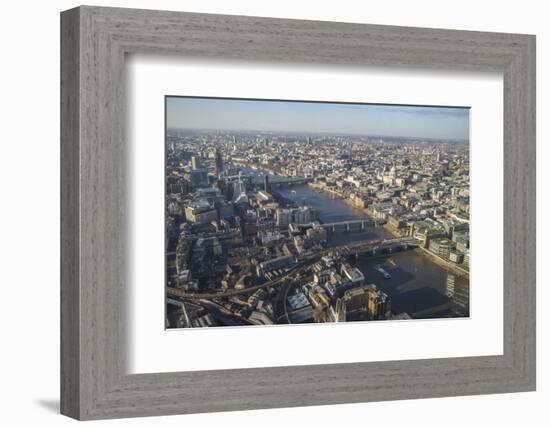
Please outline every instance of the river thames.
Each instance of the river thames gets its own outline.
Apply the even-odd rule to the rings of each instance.
[[[468,299],[468,279],[454,275],[441,266],[435,263],[418,249],[395,253],[389,256],[359,259],[355,265],[364,273],[367,283],[372,283],[389,295],[392,301],[392,312],[397,313],[406,312],[413,318],[460,317],[468,316],[468,306],[457,303],[459,299]],[[362,210],[355,208],[344,201],[328,193],[315,190],[305,184],[276,191],[283,197],[291,200],[298,205],[307,205],[317,210],[321,222],[334,222],[366,218],[366,214]],[[385,228],[378,227],[359,232],[342,232],[330,233],[329,245],[340,245],[360,240],[374,240],[394,237]],[[387,279],[374,268],[380,265],[392,276]],[[454,300],[447,295],[458,295]]]
[[[413,318],[469,317],[469,279],[455,274],[434,262],[419,249],[415,249],[375,258],[362,258],[354,263],[363,273],[367,283],[373,283],[391,297],[392,312],[397,313],[406,312]],[[317,211],[320,221],[325,223],[368,218],[363,210],[354,207],[332,194],[316,190],[307,185],[297,185],[275,190],[278,194],[299,206],[308,205]],[[336,246],[362,240],[377,240],[395,237],[383,227],[374,227],[361,232],[357,231],[348,232],[340,231],[329,233],[329,245]],[[253,176],[253,181],[258,184],[263,183],[264,172],[240,167],[244,171]],[[384,278],[382,274],[375,269],[378,265],[391,274],[391,278]],[[280,177],[267,173],[271,182],[277,181]]]

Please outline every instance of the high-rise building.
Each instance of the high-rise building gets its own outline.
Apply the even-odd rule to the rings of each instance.
[[[264,177],[264,190],[267,194],[269,191],[269,178],[267,174]]]
[[[361,287],[356,287],[358,288],[353,288],[346,291],[345,292],[342,299],[345,306],[345,310],[346,314],[352,314],[360,312],[366,312],[368,306],[369,296],[369,290],[365,288]]]
[[[215,159],[215,163],[216,175],[218,176],[222,173],[224,168],[223,165],[223,161],[221,153],[218,147],[217,149],[216,147],[214,155]]]
[[[201,165],[200,158],[197,156],[192,156],[191,159],[191,165],[193,170],[196,170],[201,169]]]
[[[369,292],[368,303],[368,312],[371,319],[382,320],[388,317],[391,313],[391,302],[387,294],[379,290],[372,290]]]

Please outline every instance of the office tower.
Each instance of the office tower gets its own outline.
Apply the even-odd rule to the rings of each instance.
[[[345,291],[343,298],[342,298],[345,306],[345,310],[346,314],[352,314],[366,311],[368,306],[370,294],[369,290],[363,287],[358,287]]]
[[[193,170],[197,170],[201,168],[201,164],[200,159],[198,156],[192,156],[191,159],[191,165]]]
[[[371,318],[377,320],[382,320],[388,317],[391,312],[391,302],[387,294],[379,290],[369,292],[368,303],[368,312]]]
[[[264,177],[264,190],[265,192],[269,192],[269,178],[267,174]]]
[[[223,172],[223,161],[221,153],[218,147],[215,150],[215,163],[216,175],[220,176],[219,175]]]

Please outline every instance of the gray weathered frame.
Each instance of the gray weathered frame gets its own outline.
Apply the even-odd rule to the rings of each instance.
[[[92,7],[84,6],[61,13],[61,413],[79,419],[95,419],[313,405],[535,390],[535,36],[528,35],[476,32],[157,11]],[[210,371],[127,375],[125,369],[124,287],[125,283],[125,212],[124,65],[125,53],[173,53],[186,56],[255,59],[327,64],[413,66],[457,70],[480,70],[501,71],[504,78],[504,355],[493,356]]]

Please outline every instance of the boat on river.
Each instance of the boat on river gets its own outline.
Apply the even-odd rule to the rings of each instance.
[[[379,265],[374,268],[378,271],[378,272],[382,274],[385,279],[390,279],[391,277],[390,273],[389,273],[380,265]]]

